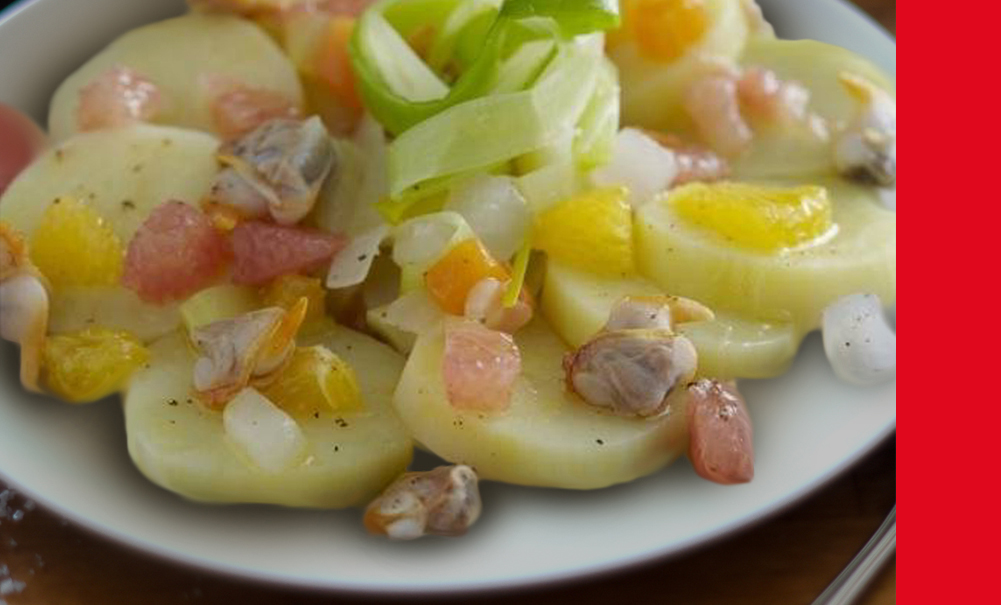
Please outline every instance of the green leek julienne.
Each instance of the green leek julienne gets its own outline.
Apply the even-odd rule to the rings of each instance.
[[[621,22],[618,0],[507,0],[504,5],[502,15],[514,18],[536,17],[540,16],[554,18],[568,35],[577,35],[618,28]]]
[[[428,180],[492,166],[550,145],[574,128],[590,101],[595,85],[602,56],[582,44],[572,43],[563,46],[532,88],[524,91],[483,97],[458,105],[422,122],[399,136],[390,146],[389,155],[390,195],[397,197],[409,188]]]
[[[507,0],[481,43],[479,53],[458,76],[450,90],[434,71],[406,42],[405,35],[414,35],[425,27],[438,34],[429,51],[431,65],[443,70],[449,63],[448,52],[457,46],[465,28],[480,24],[496,10],[497,0],[381,0],[367,10],[360,18],[350,46],[352,63],[366,107],[391,133],[398,134],[452,107],[484,96],[492,92],[506,59],[518,50],[518,43],[533,41],[531,37],[520,39],[532,26],[517,31],[520,26],[531,22],[536,29],[547,20],[557,26],[550,35],[554,42],[565,43],[571,36],[613,27],[619,22],[617,1],[613,0]]]

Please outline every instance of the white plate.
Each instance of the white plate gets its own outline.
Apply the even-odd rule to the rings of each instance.
[[[809,339],[794,369],[783,379],[744,386],[756,428],[757,474],[751,485],[723,488],[698,479],[686,461],[634,484],[594,493],[533,490],[497,485],[484,485],[485,515],[472,533],[463,539],[396,544],[366,537],[357,511],[333,512],[292,511],[261,507],[213,507],[188,503],[149,484],[132,466],[127,456],[120,408],[114,401],[79,409],[23,393],[16,381],[16,349],[5,344],[0,351],[0,475],[52,509],[95,532],[149,552],[205,569],[299,586],[371,592],[441,592],[518,586],[580,577],[678,552],[728,534],[786,506],[838,474],[895,430],[896,384],[873,390],[855,390],[836,381],[825,361],[818,338]],[[181,0],[135,2],[131,0],[36,0],[9,11],[0,22],[0,100],[43,117],[48,98],[62,77],[125,29],[179,12]],[[836,0],[760,0],[784,37],[818,39],[854,49],[895,74],[895,42],[856,10]]]

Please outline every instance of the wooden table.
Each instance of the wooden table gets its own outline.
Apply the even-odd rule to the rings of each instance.
[[[563,602],[631,604],[670,603],[678,605],[801,605],[810,603],[857,553],[896,502],[896,441],[891,439],[852,471],[791,510],[733,538],[679,558],[655,562],[644,567],[574,585],[518,594],[516,599],[524,605]],[[0,495],[0,604],[21,605],[169,605],[191,602],[212,605],[251,605],[389,602],[276,590],[215,577],[169,564],[96,537],[26,503],[20,495],[9,499]],[[863,600],[861,605],[885,605],[896,602],[896,562],[887,568]],[[895,32],[896,16],[895,0],[854,0]],[[487,604],[514,601],[511,595],[500,595],[477,600]],[[4,596],[13,581],[25,583],[23,589]]]

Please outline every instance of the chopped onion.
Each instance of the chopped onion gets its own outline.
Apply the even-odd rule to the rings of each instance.
[[[389,234],[389,227],[385,225],[380,225],[352,239],[348,246],[339,252],[332,263],[327,278],[326,287],[333,290],[347,288],[363,283],[369,274],[373,261],[380,251],[380,246]]]
[[[453,244],[473,236],[472,231],[462,216],[454,212],[440,212],[419,217],[406,222],[395,229],[394,261],[402,267],[409,265],[431,266],[445,254]]]
[[[417,288],[405,294],[391,304],[370,310],[367,316],[369,326],[383,337],[399,351],[408,355],[416,342],[416,336],[422,332],[439,326],[445,317],[444,313],[423,288]]]
[[[279,473],[293,466],[302,456],[308,443],[301,429],[294,419],[253,388],[247,388],[240,392],[226,407],[223,413],[223,421],[225,432],[229,440],[259,468],[270,473]]]
[[[671,150],[667,149],[637,129],[625,128],[616,137],[613,156],[610,163],[592,172],[591,177],[593,184],[600,186],[626,186],[630,192],[629,202],[635,207],[643,205],[661,192],[669,188],[679,173],[679,169],[675,155]]]
[[[840,299],[825,310],[823,317],[823,337],[826,354],[836,374],[847,382],[862,385],[876,384],[894,376],[896,367],[896,336],[887,321],[879,297],[871,294],[857,294]]]
[[[532,216],[526,201],[511,178],[480,175],[460,185],[453,193],[445,209],[462,215],[474,232],[495,258],[502,260],[510,259],[522,246],[531,224]]]
[[[383,318],[388,325],[409,333],[417,334],[436,326],[444,317],[444,313],[437,304],[433,301],[425,290],[421,289],[406,294],[383,309],[384,313]]]

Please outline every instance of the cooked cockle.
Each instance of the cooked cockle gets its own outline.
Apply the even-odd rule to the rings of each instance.
[[[459,465],[438,468],[432,471],[408,473],[389,486],[383,493],[368,506],[364,519],[365,526],[373,534],[382,535],[395,540],[412,540],[428,535],[435,535],[452,537],[464,535],[480,516],[482,504],[478,488],[478,478],[476,472],[468,466]]]
[[[754,474],[753,430],[747,407],[735,384],[703,379],[687,387],[688,404],[687,412],[690,441],[688,456],[698,474],[708,480],[725,485],[751,482]]]
[[[16,343],[21,347],[20,366],[20,379],[25,389],[39,393],[38,380],[49,317],[49,296],[44,278],[31,262],[24,238],[5,222],[0,221],[0,338]]]
[[[668,329],[641,329],[603,332],[575,352],[563,358],[567,386],[590,405],[607,409],[621,416],[654,417],[663,414],[669,408],[669,397],[677,386],[689,382],[695,375],[697,368],[697,353],[692,343],[683,336],[676,336]]]
[[[658,329],[673,331],[676,324],[712,321],[716,315],[707,307],[695,301],[681,297],[659,296],[629,296],[616,303],[609,315],[604,330],[608,332],[621,330]]]
[[[891,95],[863,78],[849,73],[842,73],[839,78],[843,86],[861,105],[859,112],[835,141],[835,163],[840,173],[847,178],[869,184],[892,187],[896,182],[896,101]]]
[[[247,218],[263,218],[265,211],[281,225],[292,225],[299,222],[313,209],[322,186],[335,164],[336,158],[334,146],[321,120],[317,116],[304,121],[285,119],[273,119],[220,150],[219,160],[225,167],[217,178],[209,202],[234,207]]]
[[[269,384],[277,375],[295,351],[295,336],[306,314],[308,302],[304,297],[290,310],[274,307],[253,312],[231,320],[222,320],[194,330],[189,337],[202,354],[194,365],[193,384],[198,394],[211,406],[220,406],[249,384],[256,386]]]
[[[726,159],[706,147],[690,143],[674,135],[658,131],[647,130],[646,134],[660,145],[674,152],[678,172],[671,185],[678,186],[691,182],[704,181],[714,181],[726,178],[730,175],[730,166]]]

